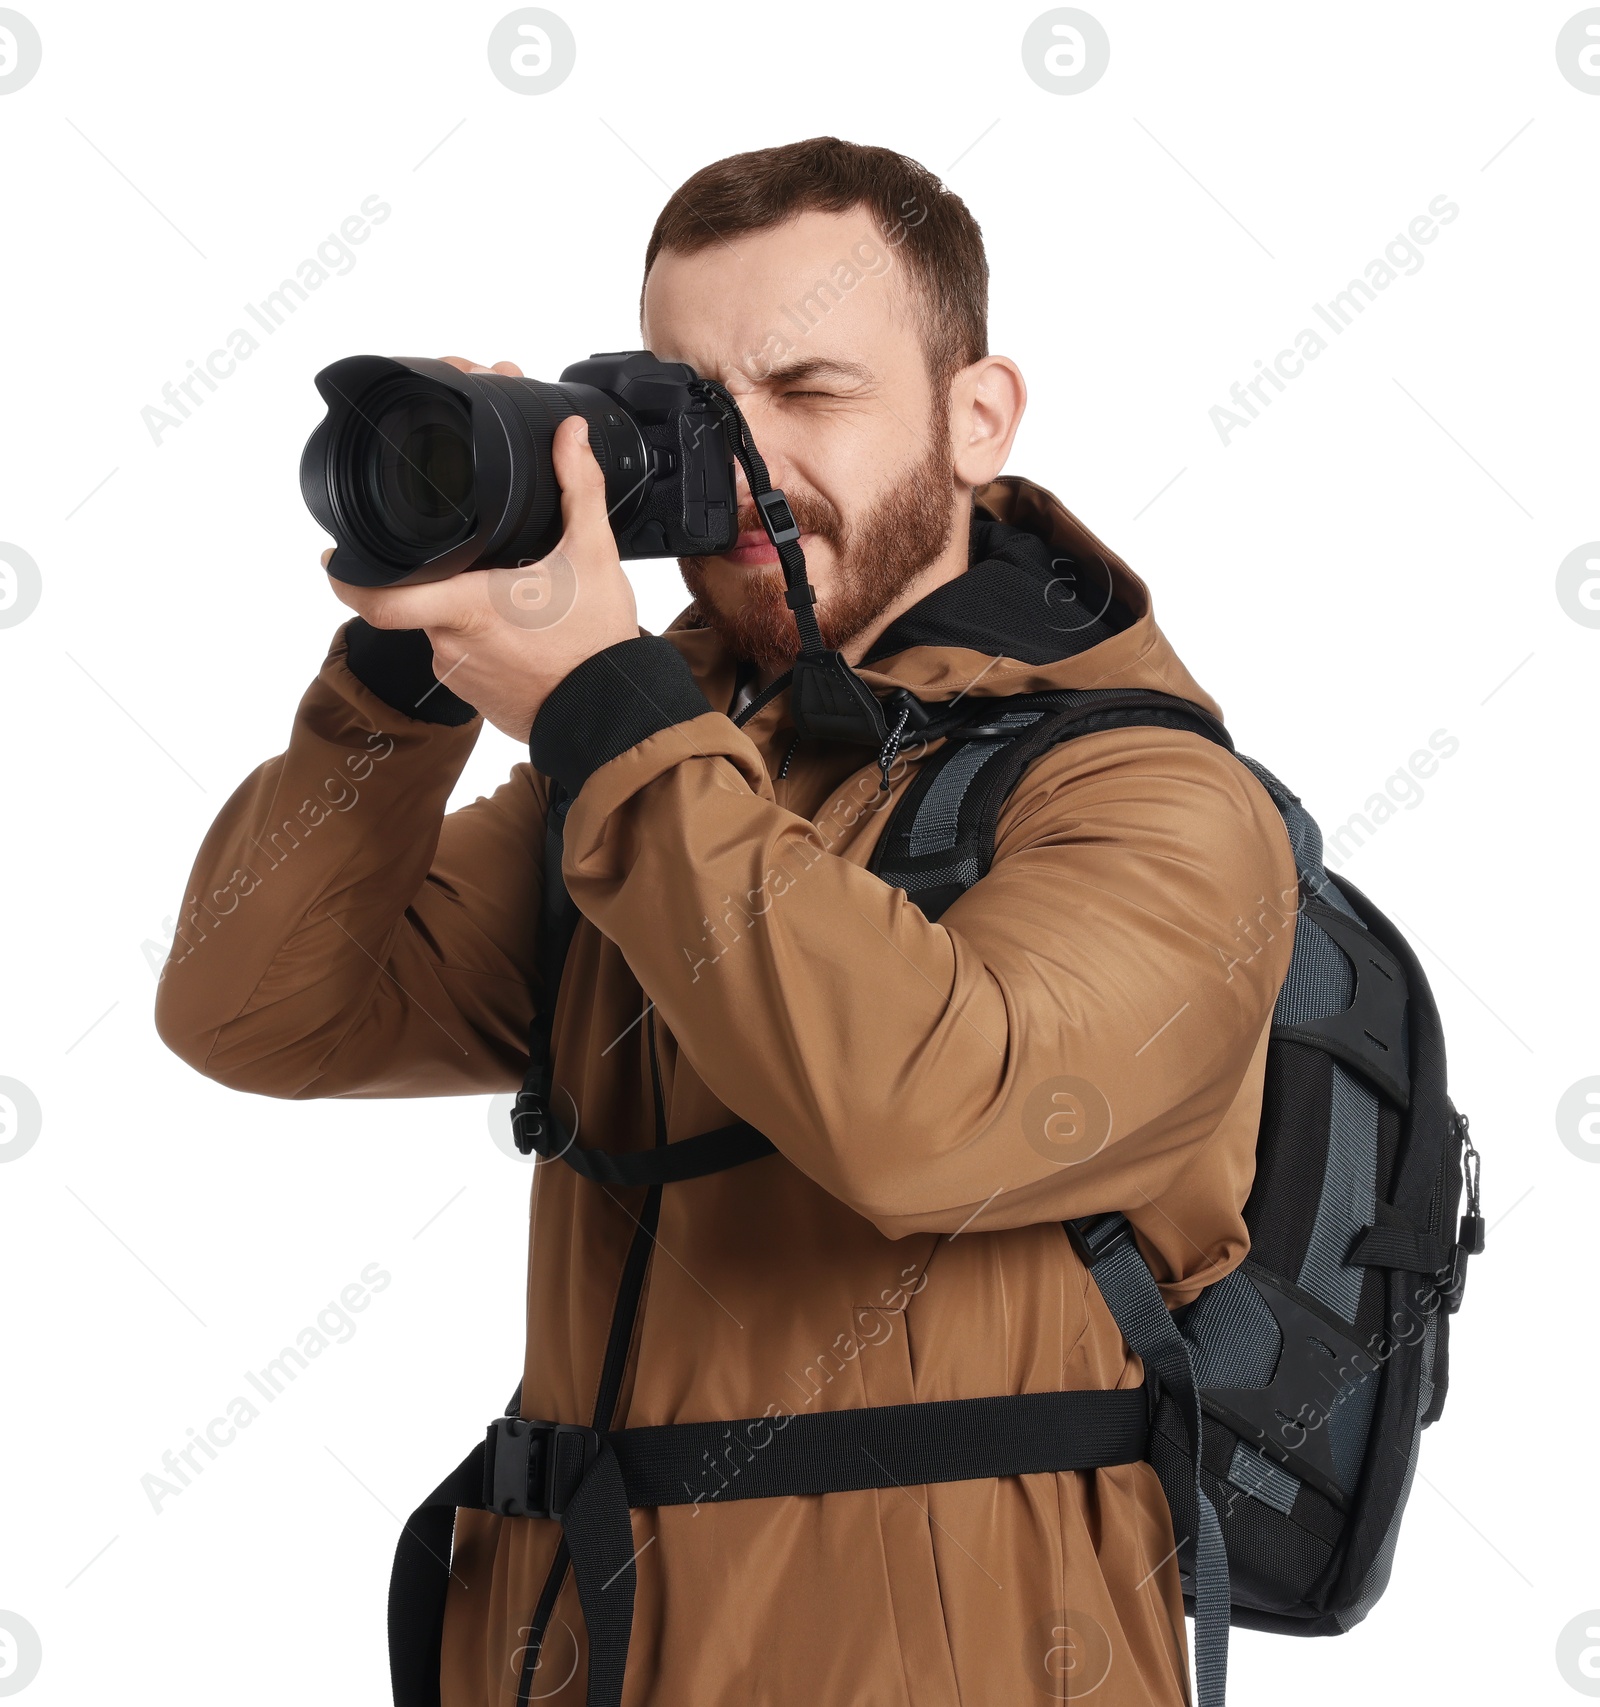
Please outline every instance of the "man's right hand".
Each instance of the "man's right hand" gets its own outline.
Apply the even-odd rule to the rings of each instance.
[[[511,738],[526,743],[543,700],[578,666],[611,646],[640,636],[634,593],[621,564],[607,509],[605,479],[590,445],[586,420],[576,415],[560,422],[552,437],[551,458],[560,493],[564,533],[544,559],[455,575],[436,581],[364,589],[329,578],[335,595],[377,629],[422,629],[433,651],[434,676]],[[460,357],[442,358],[461,371],[524,377],[515,365],[505,361],[487,368]]]

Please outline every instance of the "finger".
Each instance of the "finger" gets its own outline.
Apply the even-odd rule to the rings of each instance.
[[[468,358],[456,356],[448,356],[439,359],[444,363],[464,372],[476,372],[481,373],[493,370]]]
[[[505,376],[521,378],[525,377],[520,369],[514,364],[508,361],[501,361],[494,364],[491,371]]]
[[[330,562],[334,552],[334,548],[328,548],[323,551],[320,559],[321,565],[326,570]]]
[[[475,576],[453,576],[436,582],[380,588],[355,587],[329,576],[330,583],[338,599],[355,610],[373,627],[389,629],[468,629],[481,613],[482,595]]]
[[[562,422],[553,437],[552,458],[562,494],[563,540],[569,550],[576,546],[611,537],[604,477],[589,444],[587,422],[580,416],[573,416]]]

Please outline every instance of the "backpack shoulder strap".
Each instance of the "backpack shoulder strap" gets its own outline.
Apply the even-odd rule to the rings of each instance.
[[[1194,702],[1149,690],[1075,690],[1006,698],[996,708],[979,702],[963,721],[930,720],[929,731],[945,736],[894,809],[869,865],[885,881],[902,888],[932,920],[986,873],[992,861],[996,827],[1004,803],[1032,761],[1064,740],[1115,727],[1150,726],[1189,730],[1233,751],[1232,739],[1222,724]],[[1193,1459],[1168,1464],[1162,1480],[1175,1520],[1193,1540],[1197,1707],[1222,1707],[1225,1698],[1230,1597],[1228,1561],[1219,1519],[1199,1480],[1201,1419],[1198,1391],[1189,1351],[1121,1214],[1113,1212],[1065,1224],[1128,1342],[1177,1407]]]
[[[1178,1548],[1192,1557],[1191,1590],[1195,1622],[1196,1707],[1225,1707],[1231,1593],[1228,1556],[1220,1519],[1201,1483],[1203,1413],[1190,1349],[1134,1239],[1131,1225],[1123,1214],[1113,1211],[1064,1222],[1065,1230],[1099,1288],[1130,1348],[1141,1358],[1159,1393],[1174,1403],[1184,1433],[1186,1456],[1151,1453],[1171,1509]]]
[[[562,873],[565,815],[571,800],[553,777],[549,783],[544,839],[541,907],[537,951],[538,983],[528,1041],[529,1064],[512,1112],[513,1139],[522,1155],[544,1150],[551,1140],[552,1038],[556,997],[568,949],[580,915],[566,888]]]
[[[929,728],[943,735],[943,744],[924,760],[913,783],[895,807],[870,861],[870,870],[903,891],[933,920],[988,871],[993,856],[995,831],[1003,805],[1032,761],[1064,740],[1114,727],[1149,726],[1191,730],[1233,751],[1227,729],[1200,706],[1178,696],[1136,689],[1083,689],[969,702],[969,714],[950,725],[939,717]]]

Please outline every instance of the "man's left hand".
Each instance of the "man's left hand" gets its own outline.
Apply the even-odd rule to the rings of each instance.
[[[520,742],[527,742],[536,714],[552,690],[583,661],[613,644],[639,636],[634,593],[621,565],[607,513],[604,478],[588,443],[586,422],[574,416],[562,422],[553,437],[552,455],[561,492],[563,535],[548,557],[517,567],[470,571],[434,582],[385,588],[361,588],[328,577],[336,596],[376,628],[423,630],[433,648],[435,676],[498,728]],[[489,370],[455,357],[451,363],[467,371],[521,374],[507,362]]]

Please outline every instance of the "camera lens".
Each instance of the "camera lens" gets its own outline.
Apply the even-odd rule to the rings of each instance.
[[[402,383],[365,399],[359,428],[348,437],[348,490],[355,499],[357,526],[374,543],[382,542],[386,557],[429,557],[469,538],[475,525],[476,502],[471,421],[467,410],[456,397],[439,388],[424,388]]]
[[[589,446],[604,478],[606,516],[623,557],[662,557],[724,550],[737,533],[733,459],[723,431],[693,389],[694,369],[638,351],[596,356],[567,368],[557,384],[485,371],[466,372],[439,360],[358,355],[328,365],[315,380],[329,412],[307,441],[300,463],[301,492],[312,514],[337,543],[327,573],[352,585],[385,586],[534,561],[547,555],[560,540],[565,517],[552,447],[562,422],[576,413],[587,424]]]

